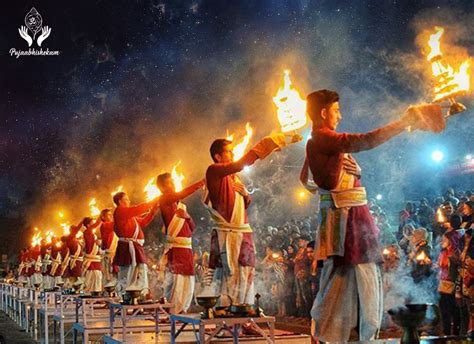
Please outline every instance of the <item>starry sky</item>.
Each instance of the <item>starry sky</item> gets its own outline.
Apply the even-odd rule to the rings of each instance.
[[[341,106],[346,118],[341,125],[341,130],[366,131],[397,117],[409,103],[428,100],[429,83],[424,73],[426,62],[417,43],[417,37],[422,28],[445,24],[456,37],[456,43],[472,54],[474,45],[471,23],[474,17],[474,3],[470,1],[415,1],[267,0],[261,1],[151,0],[79,1],[19,1],[1,3],[0,70],[0,217],[21,219],[26,231],[34,224],[53,225],[53,212],[61,207],[69,210],[70,221],[79,220],[87,210],[87,199],[97,197],[101,205],[110,206],[109,192],[122,182],[137,202],[142,196],[142,187],[149,177],[181,160],[188,182],[201,177],[210,162],[207,151],[212,138],[224,136],[226,129],[239,132],[248,120],[255,126],[257,138],[278,128],[271,98],[281,83],[283,68],[291,69],[293,82],[303,95],[320,88],[337,89],[341,95]],[[420,156],[438,145],[459,156],[469,153],[467,142],[472,142],[472,112],[468,112],[452,119],[445,133],[435,137],[422,133],[405,136],[387,144],[375,153],[362,153],[359,159],[366,167],[364,175],[368,185],[398,185],[393,198],[409,198],[414,178],[409,172],[425,173]],[[276,209],[284,203],[285,185],[295,185],[304,148],[293,147],[247,178],[264,197],[274,196]],[[23,56],[18,59],[9,55],[10,48],[27,50],[27,43],[17,34],[26,14],[34,6],[52,31],[43,44],[44,49],[61,51],[59,56]]]

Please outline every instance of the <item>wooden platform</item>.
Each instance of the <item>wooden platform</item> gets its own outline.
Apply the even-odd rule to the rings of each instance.
[[[160,335],[150,334],[131,334],[127,335],[126,341],[123,341],[121,335],[110,336],[106,335],[104,337],[104,344],[140,343],[138,344],[170,343],[170,337],[169,333],[161,333]],[[278,335],[279,330],[276,330],[275,337],[275,343],[282,344],[311,344],[310,336],[297,334],[289,335]],[[177,339],[176,342],[186,344],[197,343],[196,339],[192,331],[183,331]],[[253,344],[269,344],[263,337],[254,337],[246,336],[239,338],[239,342]],[[212,339],[211,343],[217,343],[221,344],[228,343],[233,343],[233,339],[231,337]]]

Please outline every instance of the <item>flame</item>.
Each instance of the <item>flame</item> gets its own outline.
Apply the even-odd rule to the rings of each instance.
[[[442,55],[440,47],[440,39],[444,32],[444,28],[437,26],[435,26],[436,33],[430,35],[430,37],[428,43],[430,50],[430,52],[427,57],[428,61],[430,61],[435,57],[440,56]]]
[[[47,231],[45,235],[46,235],[46,243],[51,244],[52,242],[52,238],[54,235],[55,234],[51,231]]]
[[[62,243],[60,242],[58,242],[54,245],[58,248],[60,248],[62,245]]]
[[[306,125],[307,118],[306,117],[306,101],[302,98],[297,90],[292,87],[290,76],[290,70],[285,70],[283,84],[273,99],[273,101],[277,107],[277,114],[281,129],[285,133],[299,129]]]
[[[425,253],[424,251],[420,251],[422,252],[416,256],[416,260],[419,262],[429,263],[430,259],[428,257]]]
[[[65,217],[63,216],[65,216],[63,211],[59,211],[58,213],[58,217],[62,219]]]
[[[123,185],[119,185],[115,190],[111,192],[111,195],[112,197],[119,192],[123,192]]]
[[[183,174],[177,171],[177,166],[182,162],[180,161],[173,166],[171,173],[171,177],[173,181],[175,187],[175,191],[178,192],[184,189],[182,183],[185,178]]]
[[[146,201],[149,202],[158,197],[161,195],[161,191],[159,189],[156,184],[155,178],[151,178],[148,182],[144,189],[144,191],[146,195]]]
[[[431,62],[432,72],[437,81],[434,87],[434,102],[442,101],[448,98],[455,96],[456,94],[468,92],[470,88],[470,63],[469,59],[464,60],[456,71],[448,62],[442,60],[442,54],[440,46],[440,39],[444,32],[444,28],[435,26],[436,33],[431,35],[428,42],[430,49],[427,59]]]
[[[63,235],[66,236],[70,234],[70,224],[68,223],[61,223],[60,225],[63,229]]]
[[[97,203],[95,198],[92,198],[90,202],[89,201],[89,206],[90,212],[92,217],[96,217],[100,215],[100,211],[98,207],[97,208]]]
[[[436,212],[436,216],[437,222],[442,223],[446,222],[446,218],[443,213],[441,209],[442,208],[438,208]]]
[[[34,234],[31,242],[33,248],[34,247],[38,245],[40,245],[42,239],[41,234],[41,232],[38,232]]]
[[[272,253],[272,258],[275,259],[279,258],[279,254],[277,253]]]
[[[390,250],[386,248],[384,248],[383,253],[383,255],[389,255],[390,254]]]
[[[246,134],[240,142],[234,145],[233,151],[234,157],[234,161],[236,161],[243,157],[246,151],[246,149],[253,135],[253,129],[248,121],[246,124]],[[234,134],[230,134],[227,131],[227,135],[226,139],[232,142],[234,138]]]

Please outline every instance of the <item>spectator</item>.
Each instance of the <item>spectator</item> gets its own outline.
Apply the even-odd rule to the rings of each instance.
[[[459,245],[459,236],[458,232],[451,230],[442,236],[441,246],[442,250],[438,260],[438,264],[440,269],[439,274],[439,285],[438,290],[440,295],[439,304],[442,318],[443,330],[445,335],[458,335],[460,330],[460,314],[458,309],[457,309],[455,297],[455,283],[458,277],[459,253],[458,247]]]

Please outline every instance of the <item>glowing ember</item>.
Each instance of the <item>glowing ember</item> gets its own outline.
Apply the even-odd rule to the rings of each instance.
[[[95,198],[92,198],[89,204],[90,213],[92,217],[96,217],[100,215],[100,211],[98,207],[97,208],[97,203]]]
[[[284,79],[283,86],[278,91],[273,100],[277,108],[277,114],[281,129],[284,133],[293,131],[301,128],[306,125],[307,120],[306,115],[306,101],[301,97],[299,93],[292,85],[290,78],[290,70],[284,70]]]
[[[111,191],[111,195],[112,197],[116,194],[120,192],[123,192],[123,185],[119,185],[112,193]]]
[[[296,197],[300,200],[304,200],[308,197],[308,193],[304,190],[300,189],[296,191]]]
[[[161,191],[158,188],[156,184],[155,178],[154,177],[150,179],[144,189],[144,190],[146,197],[146,201],[149,202],[158,197],[161,195]]]
[[[434,92],[435,96],[433,100],[435,102],[442,101],[454,97],[454,96],[468,92],[470,88],[470,63],[469,59],[465,60],[456,71],[449,63],[442,60],[442,54],[440,46],[440,39],[444,32],[444,28],[440,27],[435,27],[436,33],[431,35],[428,42],[430,48],[430,52],[427,57],[428,61],[430,61],[432,66],[432,73],[437,81],[434,87]]]
[[[273,259],[275,259],[279,258],[279,254],[277,253],[273,253],[272,256]]]
[[[177,171],[177,167],[180,165],[181,161],[178,161],[173,167],[171,173],[171,177],[173,181],[173,183],[175,187],[175,191],[178,192],[183,190],[183,183],[182,183],[185,178],[183,174]]]
[[[246,152],[246,149],[253,135],[253,129],[248,121],[246,124],[246,134],[243,138],[241,142],[234,144],[233,152],[234,156],[234,161],[236,161],[243,157]],[[226,139],[230,141],[233,141],[234,137],[234,135],[227,132],[227,136]]]

